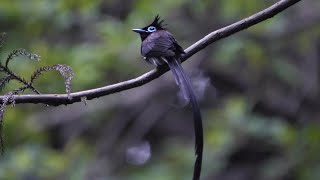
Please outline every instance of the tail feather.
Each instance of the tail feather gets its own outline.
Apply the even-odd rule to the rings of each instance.
[[[186,102],[187,105],[190,101],[189,89],[190,89],[185,81],[183,74],[184,74],[183,69],[178,66],[180,66],[179,62],[177,66],[176,62],[178,61],[174,60],[173,61],[169,61],[168,64],[174,76],[176,83],[179,87],[182,93],[183,98]]]
[[[190,102],[192,107],[193,113],[194,122],[195,138],[195,151],[196,159],[195,163],[194,168],[193,180],[199,180],[201,171],[202,158],[203,150],[203,134],[202,119],[201,114],[197,100],[191,84],[190,80],[184,71],[178,59],[168,59],[166,60],[175,78],[176,82],[180,88],[183,94],[183,96],[186,100]]]

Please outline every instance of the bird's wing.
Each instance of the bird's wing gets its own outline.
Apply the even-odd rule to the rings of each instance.
[[[146,57],[166,57],[175,56],[176,54],[175,49],[176,51],[175,41],[173,37],[169,32],[165,31],[160,31],[151,34],[143,41],[141,51],[142,55]]]

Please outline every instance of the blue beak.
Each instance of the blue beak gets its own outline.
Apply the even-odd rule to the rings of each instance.
[[[145,33],[146,31],[142,29],[133,29],[131,30],[137,33]]]

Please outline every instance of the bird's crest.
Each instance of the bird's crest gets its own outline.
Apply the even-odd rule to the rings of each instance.
[[[152,26],[156,27],[158,29],[166,29],[164,28],[165,24],[163,24],[164,20],[161,19],[159,15],[157,15],[154,19],[152,23],[145,28]]]

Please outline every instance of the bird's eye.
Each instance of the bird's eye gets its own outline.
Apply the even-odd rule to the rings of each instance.
[[[156,28],[153,26],[149,26],[147,30],[148,32],[152,32],[156,31]]]

